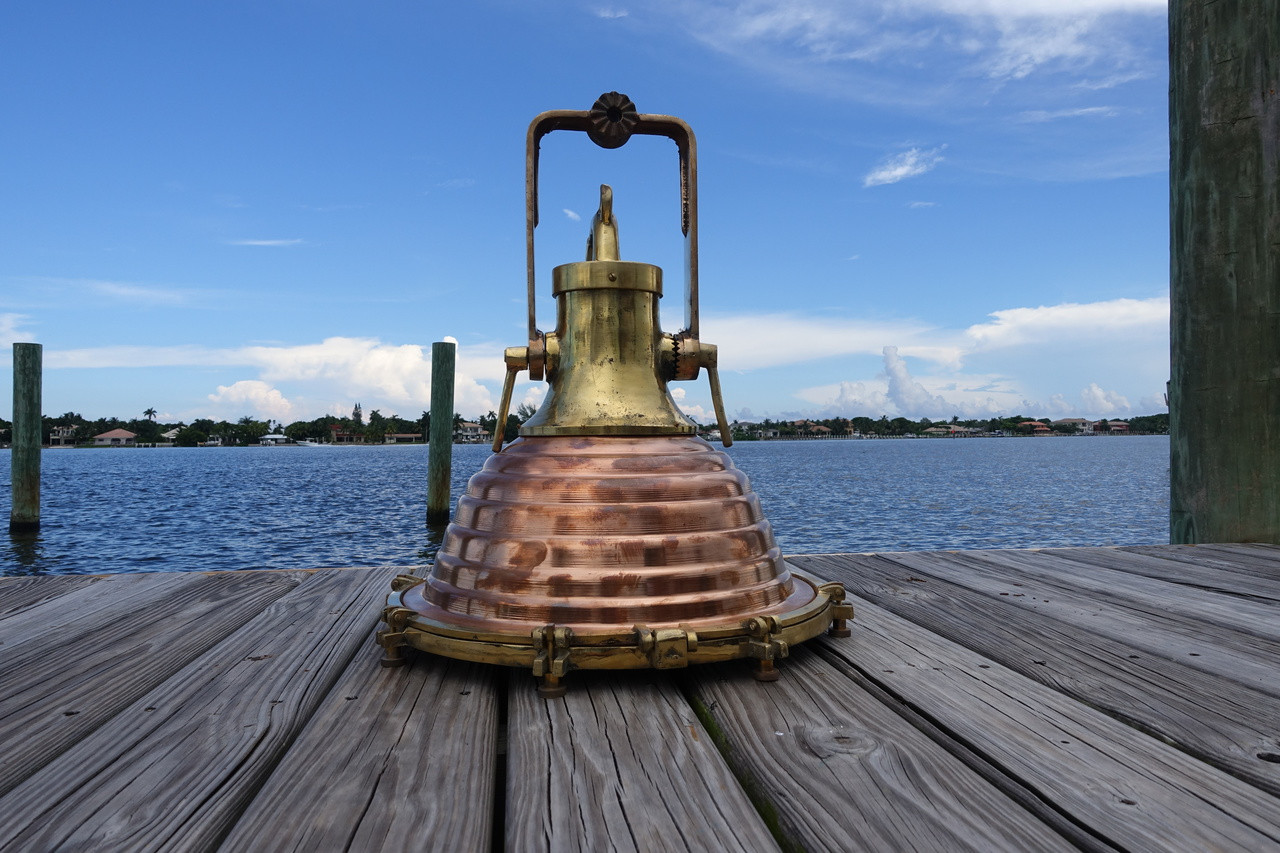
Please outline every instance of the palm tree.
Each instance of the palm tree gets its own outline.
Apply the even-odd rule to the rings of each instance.
[[[147,408],[144,412],[144,417],[154,421],[158,411],[153,408]]]

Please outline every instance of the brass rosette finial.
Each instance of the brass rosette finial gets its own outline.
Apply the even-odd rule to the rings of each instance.
[[[628,141],[633,132],[638,120],[636,107],[629,97],[614,91],[602,95],[595,101],[589,114],[591,129],[587,131],[589,138],[598,145],[607,149],[614,149],[622,146]]]

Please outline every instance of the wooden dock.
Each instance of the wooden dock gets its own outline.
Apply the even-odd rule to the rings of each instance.
[[[1241,850],[1280,850],[1280,547],[1241,545],[797,556],[792,563],[847,586],[857,613],[848,640],[821,639],[793,652],[776,684],[756,683],[744,662],[672,672],[574,673],[563,699],[540,700],[528,673],[422,657],[404,669],[382,669],[372,633],[394,568],[0,579],[0,850],[743,850]]]

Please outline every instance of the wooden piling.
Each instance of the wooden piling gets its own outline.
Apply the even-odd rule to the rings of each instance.
[[[42,345],[35,343],[14,343],[12,347],[13,367],[13,410],[11,464],[11,488],[12,492],[11,515],[9,528],[12,532],[38,530],[40,523],[40,479],[42,432]]]
[[[448,342],[437,342],[432,345],[431,419],[429,437],[429,470],[427,520],[428,524],[448,523],[451,507],[451,465],[453,434],[454,382],[456,344]]]
[[[1280,19],[1275,2],[1170,0],[1171,371],[1171,542],[1280,542],[1280,349],[1280,79]]]

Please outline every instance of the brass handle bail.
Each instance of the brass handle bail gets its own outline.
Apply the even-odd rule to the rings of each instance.
[[[677,117],[653,114],[639,114],[629,97],[615,91],[600,95],[590,111],[556,110],[540,113],[529,125],[526,142],[526,234],[528,333],[531,344],[542,339],[536,320],[536,283],[534,233],[539,220],[538,201],[538,174],[539,148],[542,137],[556,130],[584,131],[596,144],[606,148],[622,147],[633,135],[665,136],[677,144],[680,162],[681,228],[685,241],[685,333],[697,340],[699,333],[697,195],[696,139],[689,125]],[[543,363],[531,353],[529,368],[531,380],[543,379]]]

